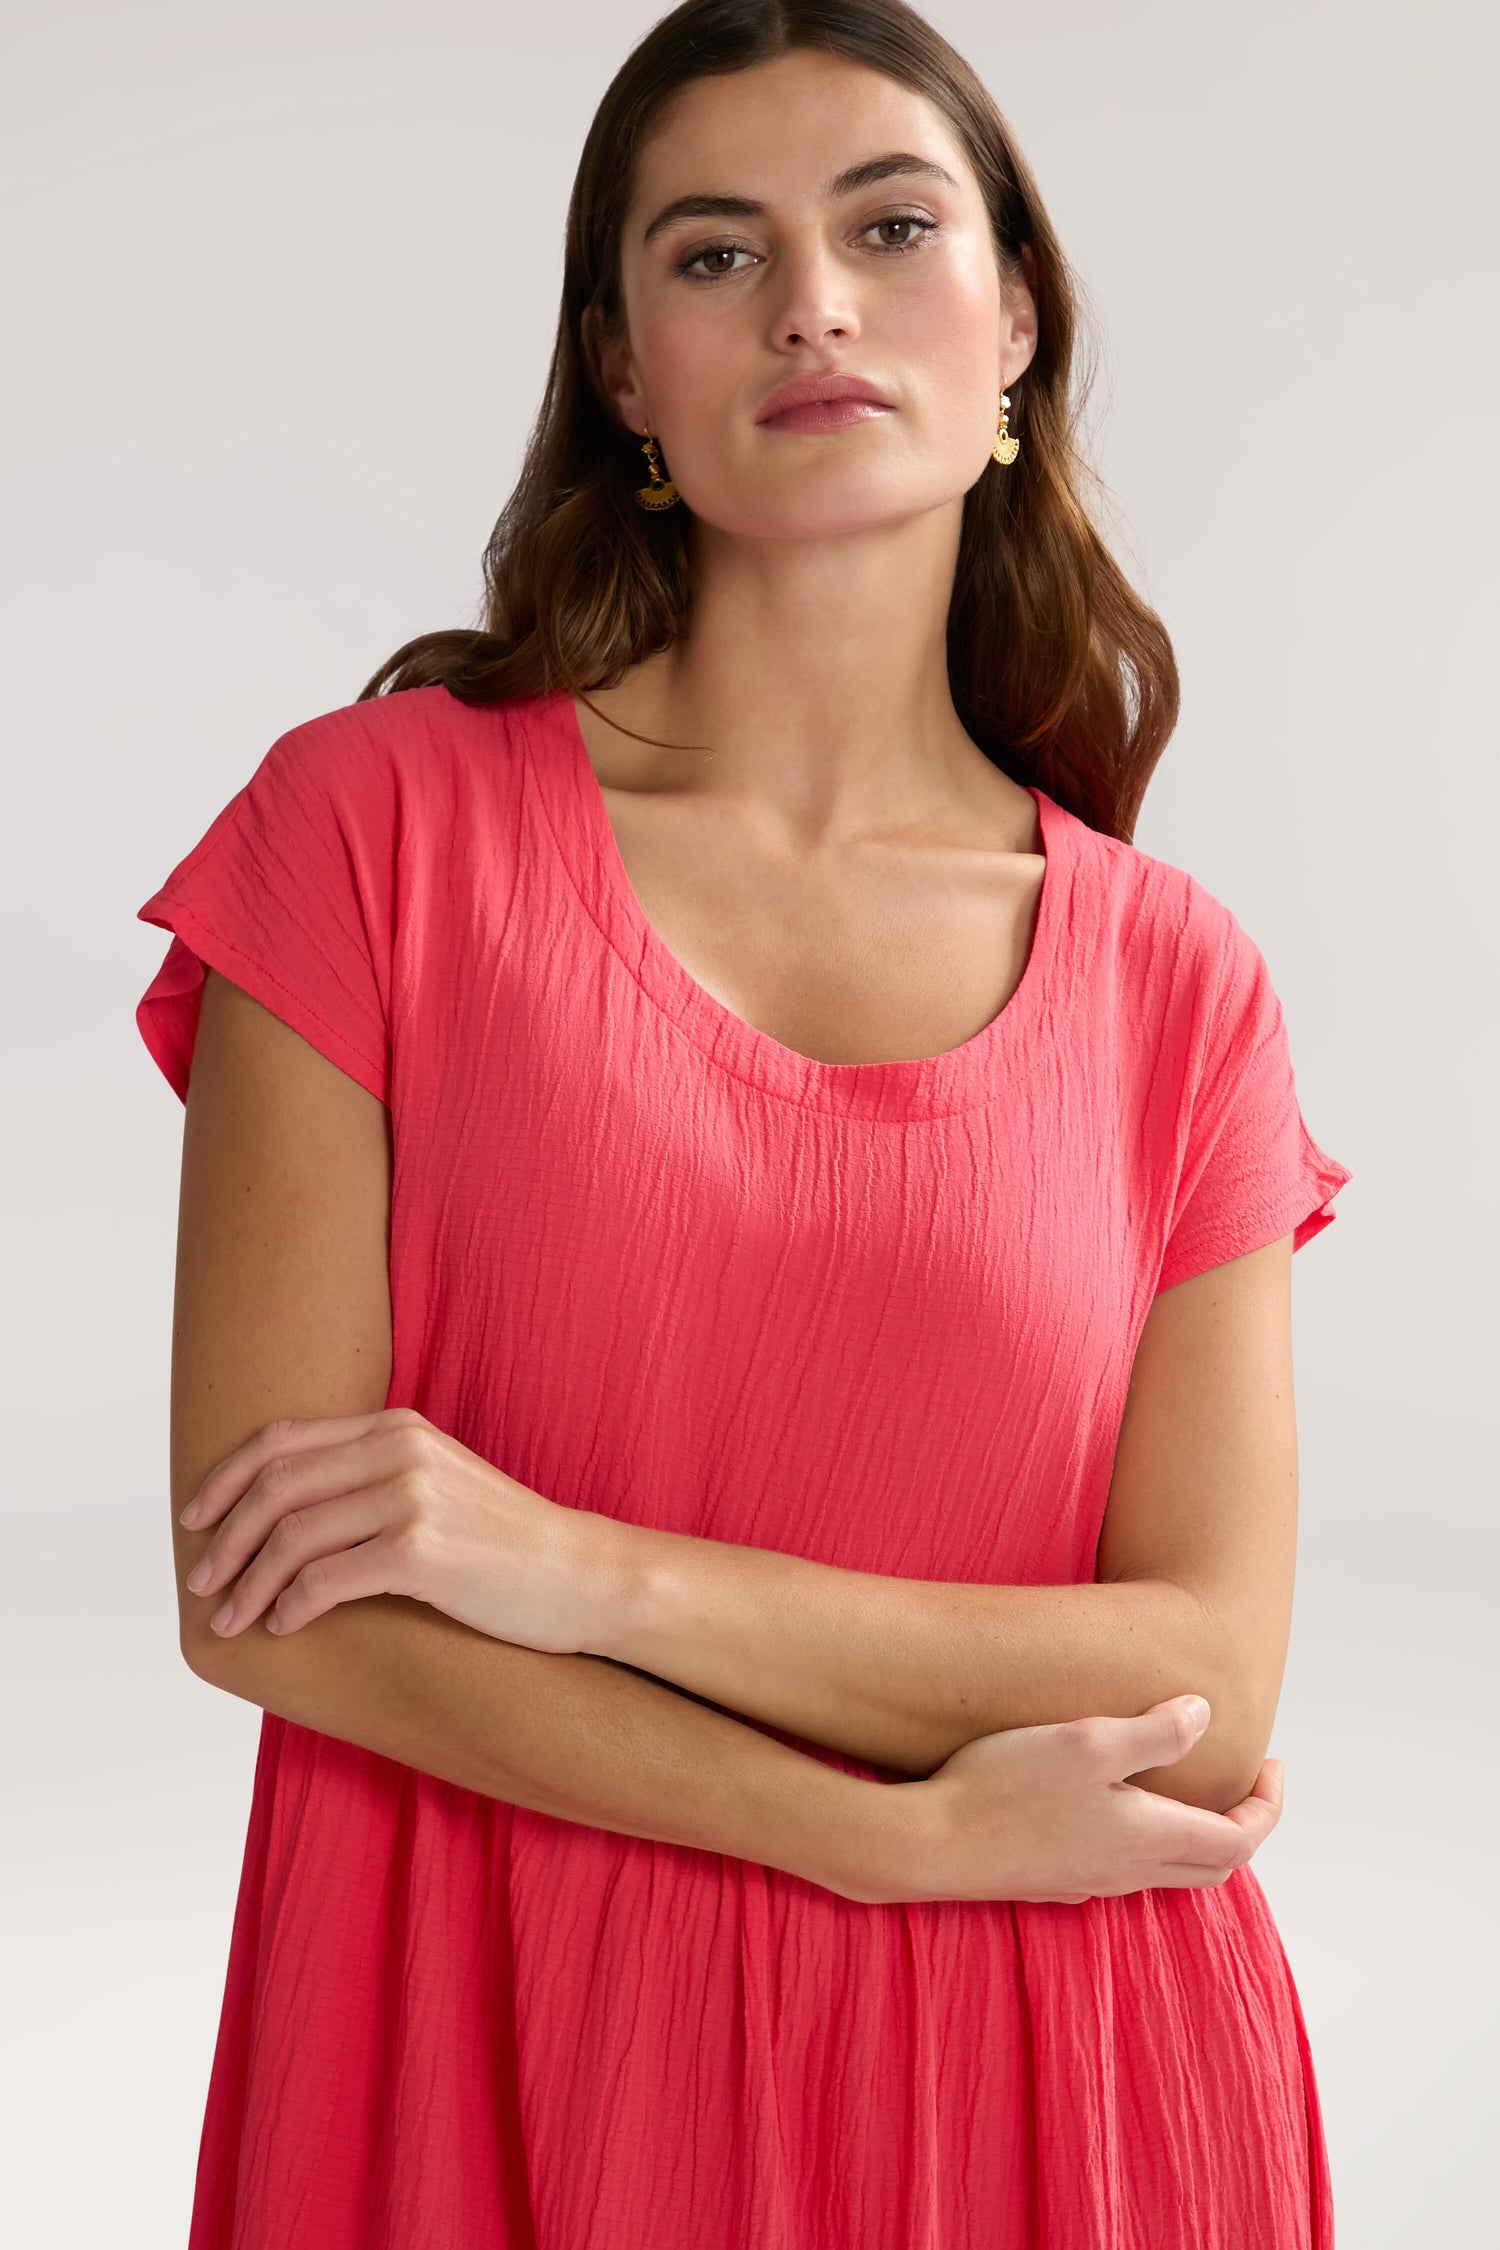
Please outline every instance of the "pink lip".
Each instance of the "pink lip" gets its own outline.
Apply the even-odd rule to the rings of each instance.
[[[784,427],[828,428],[845,426],[847,421],[867,418],[869,408],[890,411],[891,403],[873,384],[848,374],[826,374],[814,377],[794,379],[778,387],[764,401],[756,416],[758,425],[773,421]],[[865,411],[839,419],[821,418],[803,422],[794,418],[800,409],[841,407],[857,404]]]
[[[798,432],[834,431],[851,426],[855,423],[882,416],[893,409],[868,400],[851,398],[813,402],[789,408],[761,422],[760,426],[778,430]]]

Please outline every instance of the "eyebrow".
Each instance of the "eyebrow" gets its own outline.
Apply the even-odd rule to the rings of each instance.
[[[837,199],[896,175],[928,177],[957,190],[958,182],[939,164],[910,153],[897,151],[865,160],[841,170],[824,183],[822,193],[825,200]],[[730,194],[699,192],[676,198],[655,215],[643,232],[642,247],[648,245],[659,233],[683,218],[753,219],[765,216],[766,206],[760,201]]]

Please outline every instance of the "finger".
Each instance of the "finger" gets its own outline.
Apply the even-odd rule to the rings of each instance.
[[[230,1509],[185,1581],[190,1590],[201,1595],[227,1587],[257,1553],[265,1548],[277,1524],[288,1515],[389,1479],[402,1464],[404,1441],[387,1417],[323,1419],[305,1426],[328,1434],[322,1441],[291,1452],[277,1450],[262,1463],[243,1494]],[[341,1442],[333,1432],[354,1431]]]
[[[1225,1815],[1176,1800],[1130,1783],[1118,1783],[1118,1808],[1141,1858],[1160,1865],[1191,1866],[1202,1870],[1224,1869],[1250,1854],[1244,1829]]]
[[[266,1620],[268,1630],[289,1634],[339,1604],[384,1593],[405,1592],[399,1546],[385,1530],[363,1543],[307,1564],[278,1599]]]
[[[1240,1802],[1247,1805],[1253,1799],[1264,1799],[1279,1806],[1283,1795],[1284,1769],[1281,1760],[1266,1758],[1262,1763],[1255,1783],[1248,1797]]]
[[[1262,1766],[1255,1788],[1247,1798],[1223,1814],[1187,1805],[1141,1790],[1137,1794],[1151,1800],[1151,1807],[1135,1814],[1144,1830],[1154,1827],[1159,1833],[1150,1848],[1169,1864],[1223,1871],[1247,1863],[1279,1820],[1281,1808],[1279,1761],[1268,1761]]]
[[[1281,1761],[1268,1760],[1263,1764],[1252,1793],[1222,1816],[1249,1839],[1248,1858],[1280,1820],[1283,1800]]]
[[[179,1523],[196,1528],[218,1521],[230,1505],[239,1498],[272,1459],[312,1448],[345,1442],[363,1436],[389,1416],[385,1412],[344,1417],[283,1418],[265,1424],[213,1466],[179,1516]]]
[[[1172,1698],[1143,1715],[1139,1724],[1144,1728],[1155,1724],[1165,1727],[1169,1746],[1167,1757],[1176,1759],[1186,1755],[1204,1735],[1211,1723],[1212,1711],[1207,1698],[1199,1694],[1189,1694]]]
[[[1253,1849],[1242,1839],[1233,1853],[1222,1853],[1214,1863],[1205,1865],[1192,1861],[1166,1863],[1149,1877],[1149,1887],[1213,1887],[1224,1883],[1253,1856]]]
[[[392,1509],[389,1487],[374,1486],[321,1503],[315,1507],[289,1514],[278,1521],[263,1547],[254,1554],[208,1622],[222,1639],[242,1630],[281,1598],[310,1564],[323,1562],[377,1536],[389,1526]]]
[[[1212,1718],[1206,1698],[1185,1694],[1161,1702],[1138,1716],[1127,1718],[1102,1718],[1071,1722],[1071,1730],[1083,1744],[1088,1761],[1102,1778],[1124,1781],[1129,1775],[1179,1761],[1197,1743]]]

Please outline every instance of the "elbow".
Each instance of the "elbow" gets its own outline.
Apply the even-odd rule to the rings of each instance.
[[[1161,1770],[1178,1778],[1170,1793],[1185,1802],[1215,1813],[1226,1813],[1254,1792],[1268,1749],[1277,1699],[1238,1677],[1222,1676],[1202,1691],[1212,1707],[1209,1726],[1196,1745],[1175,1766]]]
[[[193,1625],[183,1624],[179,1637],[180,1653],[189,1670],[199,1679],[210,1685],[232,1693],[244,1693],[234,1685],[236,1653],[234,1644],[227,1645],[208,1630],[205,1622],[198,1620]]]
[[[180,1652],[189,1669],[204,1683],[269,1712],[290,1716],[288,1694],[309,1685],[308,1665],[317,1665],[316,1657],[299,1657],[295,1651],[318,1645],[311,1637],[322,1619],[281,1640],[267,1632],[262,1615],[225,1640],[210,1630],[204,1617],[183,1625],[179,1638]],[[348,1617],[353,1604],[327,1614]]]
[[[1239,1743],[1230,1741],[1220,1748],[1216,1756],[1205,1758],[1195,1773],[1183,1776],[1188,1783],[1181,1800],[1214,1813],[1227,1813],[1253,1793],[1265,1755],[1264,1750],[1248,1751]],[[1182,1762],[1185,1768],[1196,1758],[1202,1757],[1205,1745],[1201,1745]]]
[[[180,1655],[194,1676],[213,1685],[223,1685],[223,1660],[233,1654],[235,1640],[228,1642],[209,1628],[208,1619],[218,1604],[186,1588],[186,1576],[204,1556],[214,1533],[206,1529],[191,1533],[179,1531],[174,1534],[174,1567]]]
[[[1210,1704],[1210,1722],[1203,1736],[1174,1769],[1184,1785],[1171,1793],[1205,1810],[1226,1814],[1254,1791],[1267,1753],[1279,1700],[1286,1648],[1285,1634],[1275,1639],[1194,1595],[1189,1643],[1182,1652],[1186,1672],[1181,1692],[1201,1692]]]
[[[189,1631],[185,1625],[179,1633],[179,1649],[184,1662],[195,1677],[213,1684],[209,1668],[212,1652],[204,1646],[201,1631]]]
[[[1176,1762],[1127,1777],[1130,1781],[1179,1802],[1216,1813],[1227,1813],[1253,1792],[1266,1751],[1231,1722],[1215,1737],[1222,1723],[1219,1704],[1214,1703],[1214,1716],[1206,1733],[1191,1750]]]
[[[1255,1652],[1235,1647],[1232,1637],[1195,1603],[1194,1627],[1177,1651],[1172,1686],[1163,1685],[1160,1695],[1201,1693],[1210,1704],[1210,1722],[1204,1734],[1184,1757],[1152,1770],[1146,1785],[1181,1802],[1216,1813],[1227,1813],[1253,1792],[1267,1753],[1280,1692],[1281,1667],[1256,1663]]]
[[[264,1646],[272,1637],[265,1634],[263,1618],[256,1618],[249,1626],[227,1639],[212,1631],[207,1620],[217,1605],[215,1600],[183,1593],[179,1599],[179,1651],[190,1672],[206,1683],[233,1692],[244,1692],[235,1687],[235,1677],[246,1669],[245,1649],[258,1641]],[[203,1545],[207,1545],[207,1534],[200,1535]]]

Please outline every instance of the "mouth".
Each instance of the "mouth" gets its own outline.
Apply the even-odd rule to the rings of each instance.
[[[762,419],[759,426],[767,430],[791,432],[837,431],[859,423],[888,416],[895,409],[865,400],[850,398],[838,400],[814,402],[788,409],[776,415]]]
[[[874,384],[850,375],[837,374],[797,379],[777,387],[764,401],[756,416],[757,426],[782,431],[807,431],[838,430],[894,412],[893,404]]]

